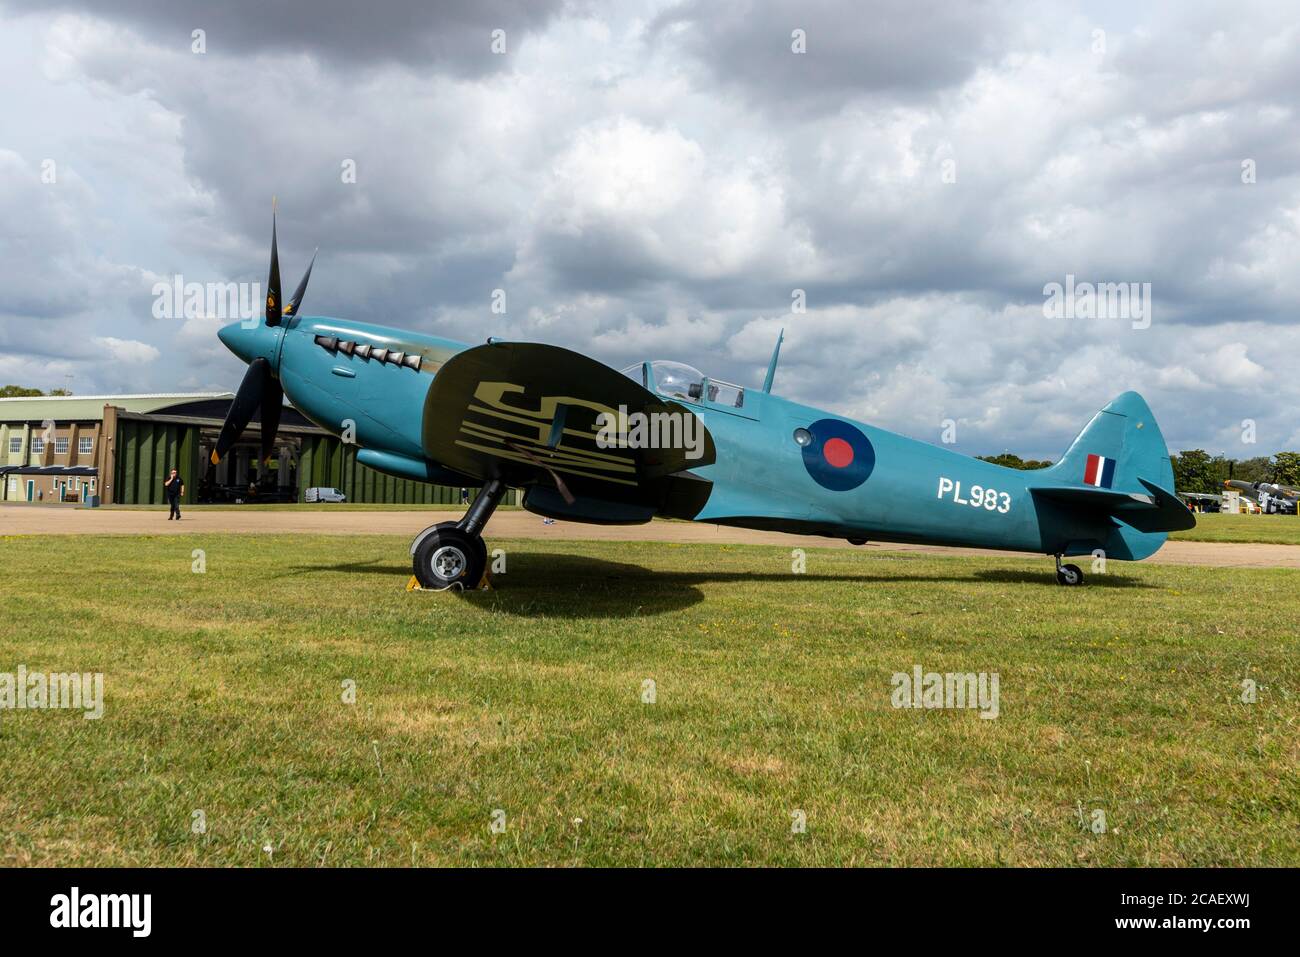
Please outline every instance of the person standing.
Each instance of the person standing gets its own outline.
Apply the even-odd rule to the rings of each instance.
[[[184,485],[183,480],[178,474],[178,470],[173,467],[164,485],[165,494],[170,506],[169,520],[175,519],[180,521],[181,517],[179,505],[181,497],[184,493]]]

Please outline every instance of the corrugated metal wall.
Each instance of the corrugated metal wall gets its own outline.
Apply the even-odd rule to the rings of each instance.
[[[454,504],[460,502],[460,488],[440,486],[394,477],[374,470],[356,461],[356,446],[345,445],[332,436],[304,436],[302,444],[299,466],[299,501],[308,487],[338,487],[351,502],[370,502],[412,504]],[[505,504],[518,504],[519,492],[513,489],[505,500]],[[471,496],[477,489],[471,488]]]
[[[199,427],[124,419],[119,419],[116,440],[116,502],[122,504],[162,504],[164,500],[163,483],[171,466],[177,467],[186,481],[186,501],[194,501],[204,468],[199,461]],[[332,436],[303,436],[297,479],[299,502],[308,487],[335,487],[343,491],[349,502],[411,504],[454,504],[460,502],[460,489],[395,478],[357,463],[355,446],[346,446]],[[505,502],[518,504],[518,491],[511,491]]]
[[[198,427],[167,423],[157,423],[119,418],[115,447],[116,455],[115,502],[123,504],[161,504],[164,500],[163,483],[171,467],[177,467],[186,483],[185,501],[192,502],[197,491],[197,479],[201,475],[198,458]]]

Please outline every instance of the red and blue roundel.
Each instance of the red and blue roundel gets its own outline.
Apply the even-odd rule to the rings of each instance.
[[[804,465],[811,477],[822,487],[835,491],[848,491],[864,483],[874,469],[875,452],[867,437],[856,427],[842,420],[834,419],[821,419],[807,427],[814,440],[802,448]]]

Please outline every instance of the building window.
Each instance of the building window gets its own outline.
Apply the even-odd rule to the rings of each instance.
[[[44,438],[37,436],[33,436],[32,441],[32,453],[39,455],[44,453],[45,449]]]
[[[78,449],[80,454],[88,454],[92,452],[93,448],[93,438],[90,436],[80,436],[79,439]]]
[[[65,436],[55,438],[55,455],[64,455],[68,453],[70,444],[69,438]]]
[[[9,440],[9,452],[12,454],[19,454],[22,450],[22,436],[11,436]]]

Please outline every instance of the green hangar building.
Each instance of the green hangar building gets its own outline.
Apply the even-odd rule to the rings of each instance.
[[[460,489],[434,486],[384,474],[356,462],[356,449],[321,429],[289,405],[284,408],[271,465],[258,484],[259,412],[237,444],[215,468],[209,465],[209,456],[233,398],[232,393],[161,393],[136,395],[50,396],[0,399],[0,502],[61,503],[162,504],[164,477],[175,466],[186,482],[185,503],[303,501],[307,488],[328,487],[342,490],[348,501],[418,505],[460,502]]]

